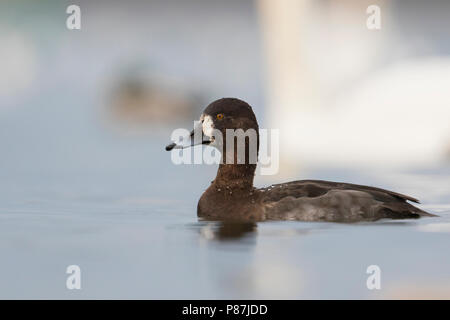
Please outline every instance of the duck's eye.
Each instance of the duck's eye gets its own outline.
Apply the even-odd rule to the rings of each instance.
[[[222,113],[220,113],[216,115],[216,117],[218,120],[222,120],[224,118],[224,114]]]

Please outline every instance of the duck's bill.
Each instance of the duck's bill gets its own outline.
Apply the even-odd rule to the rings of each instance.
[[[170,144],[165,147],[166,151],[170,151],[173,149],[182,149],[192,147],[196,145],[200,145],[202,144],[207,145],[212,143],[213,139],[209,137],[204,135],[203,132],[201,122],[199,122],[191,132],[188,136],[182,138],[179,142],[175,142]]]

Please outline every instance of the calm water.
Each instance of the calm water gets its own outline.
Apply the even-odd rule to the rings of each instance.
[[[436,218],[365,224],[345,224],[290,222],[267,222],[255,224],[235,225],[198,221],[196,214],[197,200],[214,176],[215,166],[174,166],[164,148],[170,130],[162,130],[151,135],[128,137],[91,125],[88,119],[72,117],[70,121],[50,123],[41,119],[41,112],[30,110],[5,113],[0,128],[2,151],[0,176],[0,298],[293,298],[335,298],[450,297],[450,170],[444,167],[431,170],[396,174],[368,174],[331,170],[293,174],[292,179],[310,177],[380,185],[409,193],[422,199],[423,207],[441,216]],[[67,265],[78,264],[82,271],[82,289],[69,291],[65,286]],[[369,291],[366,287],[366,268],[373,264],[380,266],[382,273],[381,291]],[[84,123],[86,129],[72,132]],[[258,178],[259,185],[266,182]]]

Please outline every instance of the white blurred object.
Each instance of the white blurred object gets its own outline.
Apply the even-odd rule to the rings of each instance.
[[[450,59],[437,58],[403,62],[380,71],[367,78],[347,92],[344,92],[325,108],[303,109],[299,100],[295,114],[284,117],[280,125],[286,137],[297,137],[287,146],[290,152],[305,162],[312,162],[317,165],[331,162],[338,165],[367,164],[371,166],[399,165],[403,166],[426,165],[436,164],[445,159],[447,146],[450,141],[450,92],[447,87],[450,82]]]
[[[28,39],[22,34],[14,32],[7,32],[3,31],[1,35],[0,48],[0,102],[14,98],[25,90],[31,87],[36,77],[37,69],[37,62],[35,49],[30,40]]]
[[[375,168],[400,167],[404,168],[439,164],[446,159],[450,142],[450,93],[447,88],[450,81],[450,59],[445,57],[416,58],[388,64],[379,57],[390,52],[396,40],[393,34],[394,26],[383,22],[381,31],[369,31],[365,25],[367,1],[346,3],[329,2],[329,7],[318,7],[310,0],[282,0],[278,1],[260,0],[259,6],[267,63],[267,127],[280,130],[280,169],[295,169],[300,165],[312,167],[342,167],[355,166]],[[382,1],[382,21],[389,20],[389,6]]]

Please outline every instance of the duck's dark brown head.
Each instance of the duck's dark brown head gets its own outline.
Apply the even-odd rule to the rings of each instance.
[[[254,113],[250,105],[244,101],[234,98],[222,98],[211,103],[204,111],[200,119],[204,121],[210,121],[213,127],[221,132],[225,136],[225,129],[231,129],[235,130],[240,129],[246,130],[251,129],[258,130],[258,124]],[[208,130],[207,124],[204,129]]]
[[[201,115],[200,120],[196,128],[191,132],[190,137],[184,138],[184,143],[173,143],[167,146],[165,150],[169,151],[175,148],[184,148],[200,144],[206,144],[216,147],[225,153],[225,149],[227,138],[227,129],[229,134],[232,133],[238,134],[240,128],[242,133],[249,135],[254,134],[256,146],[257,150],[259,146],[258,122],[255,115],[250,105],[244,101],[236,98],[223,98],[210,103]],[[202,133],[202,139],[196,139],[199,141],[194,141],[195,133],[196,130]],[[222,133],[218,138],[218,132]],[[247,140],[251,139],[247,135]]]
[[[220,150],[222,156],[221,163],[214,184],[217,185],[223,185],[230,189],[237,185],[240,188],[252,188],[255,169],[258,157],[259,141],[259,129],[257,121],[252,109],[249,104],[239,99],[233,98],[222,98],[211,103],[203,112],[198,123],[190,135],[178,143],[173,143],[165,147],[167,151],[178,148],[185,148],[199,144],[206,144],[215,147]]]

